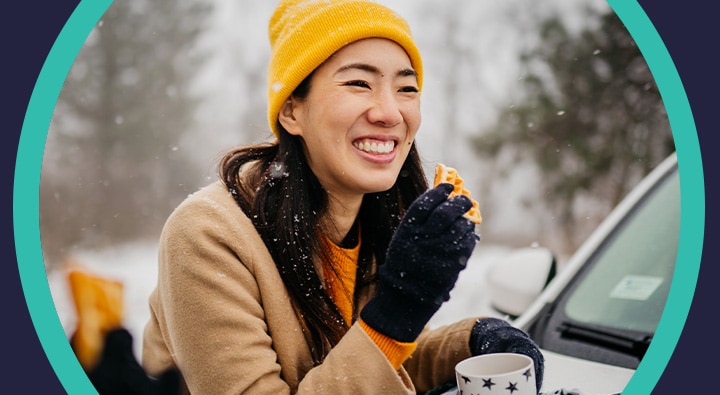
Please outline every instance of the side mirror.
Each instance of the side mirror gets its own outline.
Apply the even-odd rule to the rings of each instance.
[[[556,274],[557,270],[557,264],[553,254],[549,249],[541,247],[528,247],[514,250],[505,257],[494,263],[489,269],[487,281],[489,298],[492,308],[515,319],[520,315],[530,306]]]

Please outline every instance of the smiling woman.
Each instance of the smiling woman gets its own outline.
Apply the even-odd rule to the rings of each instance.
[[[342,393],[346,392],[416,394],[455,380],[454,367],[460,360],[483,353],[516,352],[533,357],[537,389],[543,381],[543,357],[527,334],[498,319],[472,317],[432,330],[426,324],[445,301],[478,242],[474,223],[463,216],[474,204],[466,195],[450,196],[454,185],[445,183],[429,188],[415,142],[420,123],[420,97],[423,79],[422,61],[406,21],[390,9],[372,2],[352,0],[327,2],[281,1],[269,21],[271,52],[268,76],[268,123],[276,139],[263,144],[239,147],[228,152],[219,163],[220,180],[189,196],[168,218],[159,241],[158,285],[150,297],[151,315],[143,336],[143,365],[152,376],[178,368],[189,393]]]

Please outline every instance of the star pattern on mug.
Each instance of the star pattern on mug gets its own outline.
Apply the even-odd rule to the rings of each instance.
[[[482,387],[485,388],[489,388],[491,391],[493,385],[495,385],[497,384],[493,382],[492,379],[482,379],[483,381],[484,382]]]
[[[530,369],[527,370],[522,374],[526,377],[526,381],[529,381],[530,377],[532,377],[532,374]]]
[[[504,388],[508,393],[512,394],[517,391],[521,391],[518,387],[518,382],[508,381],[508,386]],[[489,379],[482,378],[483,382],[482,388],[486,388],[490,391],[492,391],[492,386],[497,385],[497,383],[493,382],[492,378],[487,378]],[[471,383],[472,381],[471,379],[465,376],[461,376],[465,383]],[[532,375],[527,371],[523,374],[528,378]],[[465,393],[461,390],[458,390],[457,395],[462,395]],[[469,394],[474,395],[474,393]]]

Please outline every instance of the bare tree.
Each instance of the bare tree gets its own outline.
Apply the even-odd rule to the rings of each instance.
[[[139,0],[131,2],[114,2],[91,33],[71,69],[60,94],[48,136],[41,180],[40,225],[46,262],[62,257],[72,245],[100,245],[156,233],[169,212],[194,186],[187,181],[200,178],[191,160],[192,147],[183,146],[182,136],[193,128],[193,111],[196,103],[189,90],[193,75],[203,57],[196,49],[195,43],[203,29],[210,10],[208,3],[196,1]]]
[[[530,203],[538,209],[545,207],[550,215],[546,218],[561,236],[563,247],[570,252],[629,191],[642,177],[675,148],[665,109],[652,75],[634,41],[613,12],[599,16],[601,23],[597,29],[586,29],[578,35],[570,34],[558,18],[544,20],[540,31],[541,45],[523,53],[521,59],[525,72],[523,83],[525,95],[521,102],[507,106],[494,126],[472,140],[480,156],[495,161],[504,158],[511,163],[530,161],[537,166],[541,188]]]

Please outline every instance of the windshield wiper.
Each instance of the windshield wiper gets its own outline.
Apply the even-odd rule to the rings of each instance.
[[[626,335],[611,332],[595,327],[579,325],[573,323],[565,322],[558,327],[561,337],[567,339],[573,339],[615,350],[642,359],[646,352],[652,339],[651,335],[639,335],[634,337]]]

